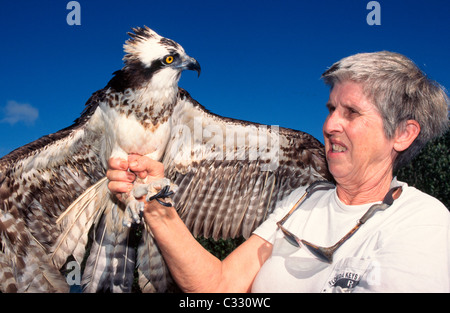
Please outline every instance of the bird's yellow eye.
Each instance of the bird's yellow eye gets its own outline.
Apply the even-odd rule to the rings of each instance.
[[[174,61],[174,57],[172,56],[168,56],[165,58],[165,62],[168,64],[170,64]]]

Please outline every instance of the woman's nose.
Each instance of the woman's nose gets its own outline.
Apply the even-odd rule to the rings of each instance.
[[[323,127],[323,133],[326,135],[330,135],[334,133],[340,132],[343,130],[342,119],[336,109],[332,112],[330,112],[325,121]]]

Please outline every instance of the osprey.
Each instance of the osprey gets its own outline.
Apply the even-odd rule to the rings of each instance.
[[[151,233],[144,223],[140,223],[140,205],[136,199],[146,194],[148,198],[167,184],[177,190],[171,200],[193,235],[217,238],[247,237],[292,190],[317,180],[329,179],[322,144],[310,135],[303,132],[222,117],[209,112],[177,85],[183,70],[194,70],[200,74],[200,66],[196,60],[188,56],[180,45],[146,27],[134,29],[124,46],[124,67],[116,72],[105,88],[94,93],[87,102],[85,109],[73,125],[19,148],[0,159],[0,292],[67,292],[69,287],[64,276],[65,264],[70,261],[85,262],[82,283],[84,291],[130,292],[136,270],[140,287],[143,292],[163,292],[169,290],[173,282]],[[130,154],[140,154],[162,161],[165,167],[167,182],[136,181],[134,190],[126,194],[124,204],[109,192],[105,175],[109,158],[114,157],[126,158]]]

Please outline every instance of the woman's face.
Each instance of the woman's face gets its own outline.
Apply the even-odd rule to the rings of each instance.
[[[332,90],[327,105],[329,113],[323,126],[326,153],[329,169],[338,183],[360,186],[372,179],[379,179],[382,175],[391,174],[393,161],[396,153],[393,148],[393,141],[386,138],[383,128],[383,121],[377,109],[369,99],[364,95],[361,84],[349,81],[336,84]]]

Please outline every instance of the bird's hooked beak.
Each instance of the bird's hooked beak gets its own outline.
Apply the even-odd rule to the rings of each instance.
[[[182,62],[178,65],[176,67],[182,70],[192,70],[197,72],[199,77],[201,72],[201,68],[200,65],[197,60],[191,57],[187,56],[185,56],[182,60]]]

